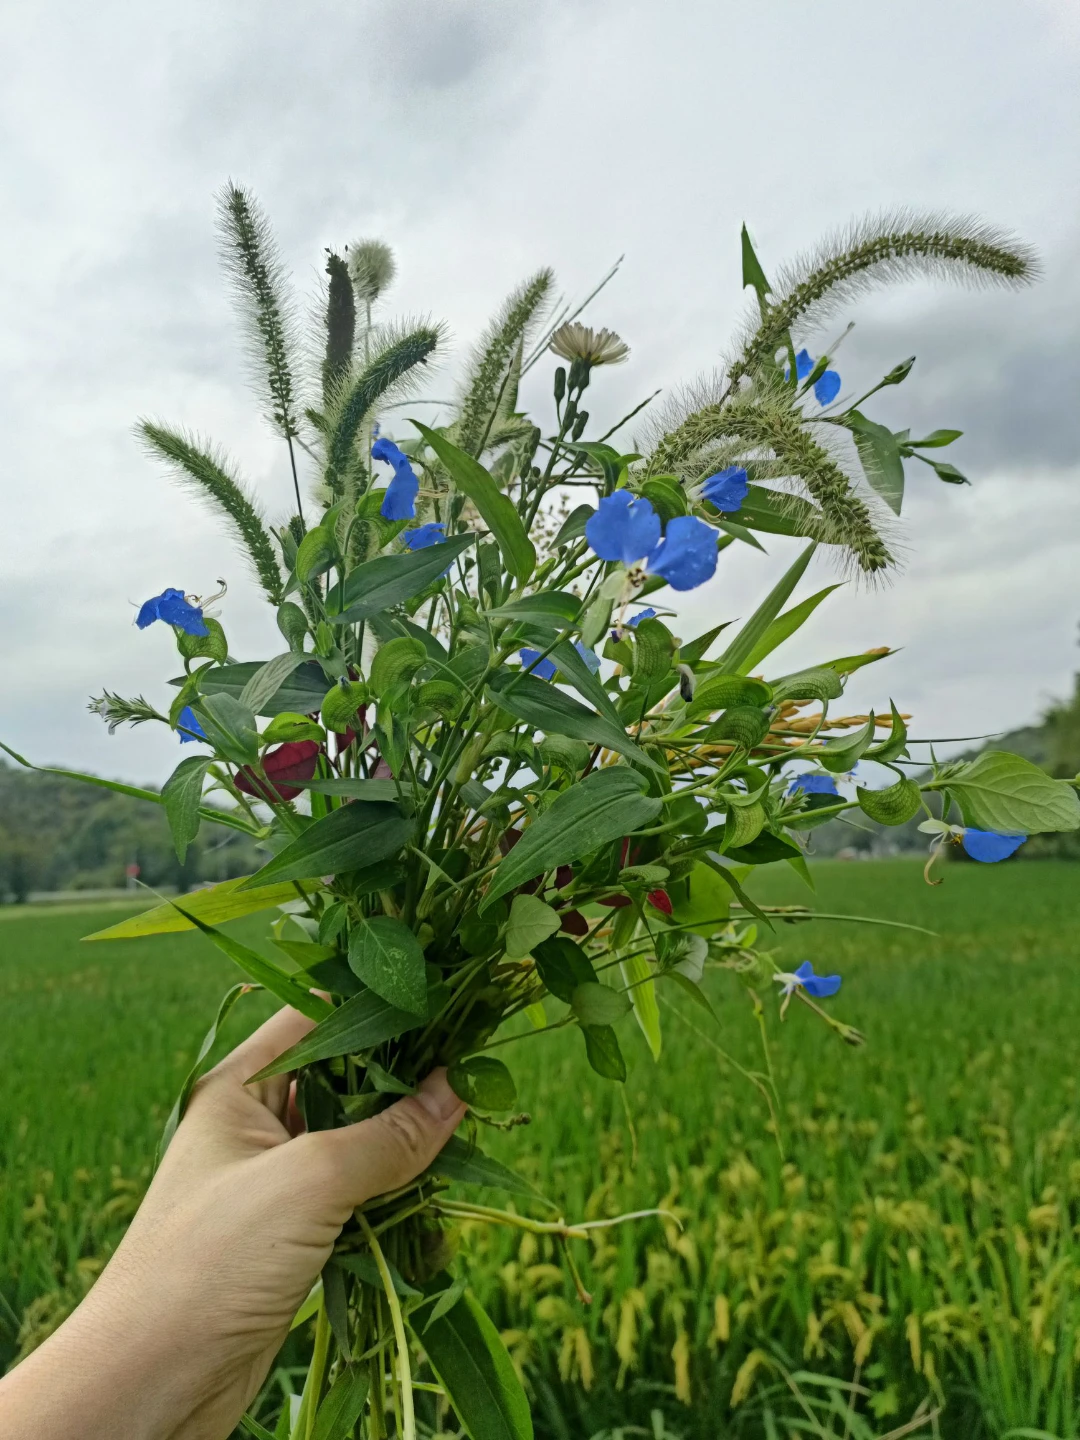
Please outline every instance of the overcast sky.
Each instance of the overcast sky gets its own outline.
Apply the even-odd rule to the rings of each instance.
[[[769,0],[756,7],[725,0],[317,0],[137,6],[114,0],[8,0],[4,7],[5,84],[0,95],[0,408],[4,432],[0,537],[0,737],[32,758],[160,784],[177,759],[174,737],[147,727],[110,738],[84,702],[103,687],[167,702],[176,653],[166,628],[135,631],[132,605],[170,584],[204,594],[224,575],[232,586],[221,615],[237,658],[266,658],[281,648],[272,618],[216,524],[139,452],[130,427],[140,413],[195,427],[228,447],[274,519],[288,510],[287,462],[244,386],[242,356],[215,258],[213,195],[228,176],[254,188],[271,214],[302,295],[317,289],[323,247],[381,235],[398,251],[397,308],[446,320],[452,341],[433,388],[452,386],[455,364],[502,295],[533,269],[551,263],[565,292],[582,296],[621,252],[624,268],[585,317],[618,330],[634,348],[630,365],[598,374],[590,397],[601,418],[713,367],[741,310],[738,227],[748,221],[767,269],[857,214],[900,205],[977,214],[1016,231],[1042,253],[1044,280],[1020,295],[916,285],[861,303],[837,364],[854,393],[908,354],[919,358],[909,382],[870,412],[896,426],[966,430],[948,455],[974,485],[948,488],[916,465],[897,538],[907,559],[888,587],[840,591],[782,656],[786,669],[878,644],[904,647],[896,658],[862,673],[849,690],[855,708],[896,699],[926,736],[969,735],[1023,724],[1072,683],[1080,605],[1080,265],[1080,7],[1070,0],[911,0],[906,6]],[[789,542],[769,543],[769,557],[733,546],[708,590],[692,596],[682,629],[748,613],[794,553]],[[802,594],[837,578],[821,559]]]

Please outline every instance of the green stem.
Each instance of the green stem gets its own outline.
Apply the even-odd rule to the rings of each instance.
[[[296,1426],[292,1433],[292,1440],[312,1440],[321,1391],[326,1368],[331,1332],[324,1298],[320,1298],[316,1321],[316,1329],[312,1362],[308,1372]]]
[[[401,1440],[416,1440],[416,1434],[409,1352],[401,1309],[383,1251],[367,1218],[360,1212],[356,1212],[356,1218],[374,1257],[391,1314],[397,1350],[402,1409]]]

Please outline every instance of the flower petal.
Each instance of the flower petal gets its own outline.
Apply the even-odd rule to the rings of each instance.
[[[429,547],[445,542],[445,527],[443,523],[431,522],[405,532],[401,537],[407,547],[413,551]]]
[[[1024,835],[1014,834],[1005,834],[968,828],[964,830],[961,840],[963,849],[973,859],[981,863],[996,863],[1009,857],[1016,852],[1028,837]]]
[[[574,647],[590,671],[595,674],[600,670],[600,658],[580,641],[574,641]]]
[[[520,649],[519,654],[523,667],[539,678],[546,680],[553,680],[557,672],[557,665],[549,658],[541,658],[541,651],[527,647]]]
[[[839,393],[841,386],[841,379],[837,371],[826,369],[815,383],[813,388],[816,399],[821,406],[825,406],[831,403]]]
[[[648,607],[629,619],[625,623],[631,628],[635,628],[642,621],[648,619],[655,618],[657,611],[653,607]]]
[[[814,367],[814,361],[807,349],[803,348],[796,354],[796,373],[797,379],[801,381],[806,379],[810,374]]]
[[[707,478],[702,488],[702,497],[723,512],[734,512],[740,509],[748,493],[748,472],[742,467],[730,466]]]
[[[664,537],[647,557],[646,566],[650,573],[660,575],[676,591],[686,591],[696,588],[711,579],[717,567],[717,535],[714,529],[695,516],[677,516],[670,521]]]
[[[596,512],[589,518],[585,528],[586,540],[596,555],[605,561],[616,561],[628,565],[645,558],[661,539],[661,522],[651,503],[644,497],[635,498],[627,489],[619,489],[601,498]]]
[[[831,976],[812,976],[804,980],[804,987],[808,995],[814,998],[827,998],[838,993],[842,982],[840,975]]]
[[[835,781],[831,776],[814,774],[802,774],[795,777],[788,789],[788,794],[792,795],[797,793],[812,794],[839,795]]]
[[[178,720],[179,739],[181,744],[201,741],[205,742],[207,738],[198,720],[190,706],[186,706],[181,710]]]

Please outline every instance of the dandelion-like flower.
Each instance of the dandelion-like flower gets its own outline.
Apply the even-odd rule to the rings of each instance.
[[[555,331],[550,342],[550,348],[554,354],[571,362],[578,361],[591,367],[624,362],[630,353],[629,347],[618,334],[605,328],[597,331],[576,322],[567,322]]]
[[[181,589],[167,587],[162,593],[147,600],[140,608],[135,621],[138,628],[145,629],[156,620],[161,620],[194,636],[205,637],[210,633],[204,621],[201,607],[190,603]]]
[[[408,457],[391,441],[384,436],[376,440],[371,449],[372,458],[390,464],[394,471],[394,476],[386,490],[380,512],[384,518],[393,522],[415,518],[415,501],[420,486]]]

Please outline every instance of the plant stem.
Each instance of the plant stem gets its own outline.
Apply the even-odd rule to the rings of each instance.
[[[392,1319],[398,1358],[402,1411],[401,1440],[416,1440],[415,1420],[408,1346],[401,1309],[384,1255],[372,1227],[362,1212],[355,1212],[357,1220],[370,1248],[380,1275]]]
[[[306,1380],[298,1419],[292,1434],[292,1440],[312,1440],[322,1384],[325,1373],[331,1331],[324,1297],[321,1297],[316,1320],[316,1330],[312,1362]]]

